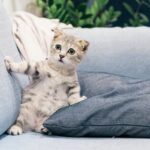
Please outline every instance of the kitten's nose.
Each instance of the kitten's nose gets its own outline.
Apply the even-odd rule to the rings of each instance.
[[[64,55],[59,54],[59,56],[61,59],[65,57]]]

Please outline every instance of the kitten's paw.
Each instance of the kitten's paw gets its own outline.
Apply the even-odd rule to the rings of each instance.
[[[86,96],[82,96],[81,98],[80,96],[80,101],[82,101],[88,98]]]
[[[7,131],[9,133],[7,134],[14,135],[19,135],[23,133],[23,130],[20,126],[14,125]]]
[[[8,71],[11,71],[11,65],[13,61],[11,57],[7,56],[4,58],[5,65]]]
[[[88,98],[85,96],[83,96],[77,99],[73,98],[75,99],[70,99],[69,102],[70,105],[72,105],[76,103],[80,102]]]

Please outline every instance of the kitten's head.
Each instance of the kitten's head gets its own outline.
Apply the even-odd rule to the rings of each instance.
[[[75,67],[81,61],[87,50],[89,44],[90,43],[85,40],[77,38],[71,35],[69,35],[57,29],[56,29],[52,31],[54,31],[54,37],[51,45],[50,54],[50,59],[55,63],[58,65],[66,67]]]

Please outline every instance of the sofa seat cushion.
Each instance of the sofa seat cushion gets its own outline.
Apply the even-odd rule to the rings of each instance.
[[[35,133],[29,132],[31,133],[25,133],[21,135],[17,136],[13,136],[5,135],[0,140],[0,149],[3,150],[144,150],[149,150],[150,144],[150,140],[148,139],[135,139],[129,138],[131,139],[123,138],[72,138],[53,136],[46,136],[41,134]]]

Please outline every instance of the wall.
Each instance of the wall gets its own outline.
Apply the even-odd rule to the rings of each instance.
[[[20,10],[22,10],[30,12],[39,16],[41,15],[41,11],[37,8],[35,2],[37,0],[2,0],[3,4],[9,15],[13,14],[13,12]]]

